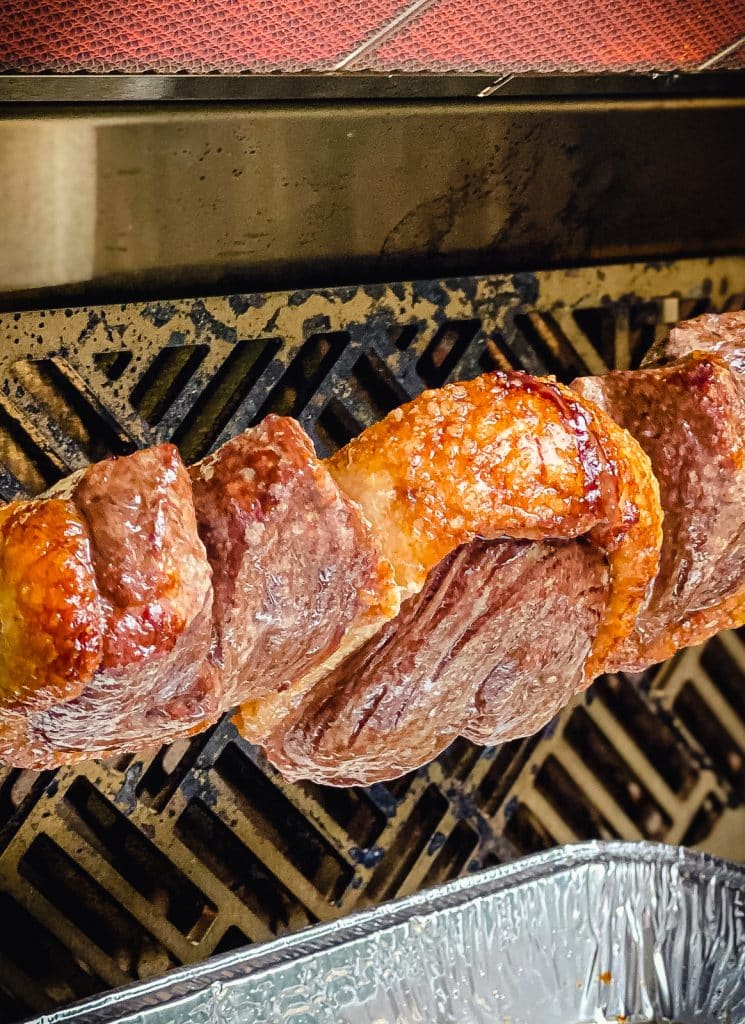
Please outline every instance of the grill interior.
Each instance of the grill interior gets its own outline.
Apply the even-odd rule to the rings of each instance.
[[[284,782],[226,721],[194,740],[134,756],[43,774],[0,768],[0,1021],[12,1022],[123,983],[309,925],[552,845],[595,837],[644,838],[699,847],[722,856],[745,860],[745,634],[729,632],[640,676],[609,675],[558,716],[540,736],[484,750],[460,739],[430,766],[386,785],[344,790]],[[271,411],[297,416],[325,455],[421,389],[496,368],[518,367],[568,380],[578,374],[636,365],[650,343],[676,321],[706,311],[745,307],[745,257],[651,265],[632,264],[539,273],[30,312],[0,315],[0,493],[4,499],[40,491],[87,461],[161,440],[174,439],[192,461]]]

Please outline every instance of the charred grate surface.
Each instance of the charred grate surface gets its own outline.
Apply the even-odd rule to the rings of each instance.
[[[226,721],[201,737],[144,754],[45,774],[0,769],[0,1019],[12,1021],[251,942],[261,941],[548,846],[593,837],[645,838],[700,847],[720,855],[745,860],[745,630],[726,634],[638,677],[608,676],[560,714],[540,736],[484,751],[460,739],[429,767],[389,784],[345,791],[283,781]],[[325,454],[423,388],[497,367],[518,367],[562,377],[635,365],[651,342],[671,323],[702,311],[745,306],[745,258],[649,266],[633,265],[473,279],[10,314],[0,316],[0,490],[3,498],[39,491],[92,458],[171,438],[191,461],[272,410],[298,416]]]

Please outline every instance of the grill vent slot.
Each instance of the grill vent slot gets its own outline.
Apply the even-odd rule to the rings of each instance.
[[[136,789],[137,796],[147,805],[158,811],[162,810],[194,764],[199,754],[200,744],[183,740],[179,740],[157,751],[138,783]]]
[[[481,329],[481,322],[476,319],[449,321],[441,326],[429,344],[417,363],[417,371],[428,387],[437,387],[444,384]]]
[[[603,307],[590,307],[574,310],[572,316],[577,325],[592,344],[609,367],[616,365],[616,318],[610,309]],[[560,355],[558,347],[555,354]]]
[[[67,468],[59,456],[51,449],[28,419],[11,406],[0,400],[0,460],[14,480],[28,495],[38,494],[55,483],[67,474]]]
[[[447,838],[443,836],[440,850],[423,879],[423,887],[430,887],[441,883],[461,874],[478,846],[479,840],[478,834],[465,822],[459,822]],[[440,834],[435,833],[435,837],[430,842],[430,848],[437,848],[440,844]]]
[[[239,840],[231,829],[200,800],[195,800],[185,810],[178,820],[176,831],[180,838],[189,848],[227,887],[240,900],[254,913],[266,922],[273,935],[309,925],[314,919],[286,887],[250,849]]]
[[[0,1011],[13,1012],[15,1016],[0,1016],[3,1021],[18,1020],[18,1008],[24,1005],[36,1012],[47,1012],[59,1003],[71,1002],[97,993],[106,987],[106,983],[81,966],[70,950],[43,925],[6,894],[0,894],[0,919],[3,925],[0,931],[0,972],[4,961],[13,963],[18,974],[13,978],[21,990],[19,994],[23,1002],[14,1002],[10,998],[5,1008],[0,995]]]
[[[553,755],[549,755],[536,778],[536,788],[549,802],[557,814],[567,822],[579,839],[601,838],[606,839],[616,838],[616,834],[602,814],[589,799],[559,760]]]
[[[476,801],[488,817],[497,813],[511,787],[514,783],[536,741],[537,740],[516,740],[503,744],[494,751],[493,761],[481,780],[475,793]]]
[[[221,367],[205,388],[202,394],[190,411],[188,416],[174,433],[173,440],[180,448],[184,458],[189,464],[206,454],[272,361],[281,346],[281,342],[275,339],[258,339],[249,341],[238,341]]]
[[[670,818],[653,798],[640,778],[632,772],[612,745],[583,708],[578,708],[570,718],[564,736],[630,819],[634,822],[645,837],[652,840],[662,840],[671,824]]]
[[[164,349],[157,355],[132,392],[132,404],[149,425],[154,426],[158,424],[196,371],[210,350],[208,345],[191,345],[189,346],[175,346]]]
[[[364,425],[337,399],[332,397],[320,415],[316,427],[316,433],[319,437],[325,449],[324,455],[343,446],[364,429]]]
[[[283,376],[270,393],[256,415],[257,422],[270,413],[295,417],[299,416],[326,376],[339,358],[349,342],[349,333],[344,331],[310,335],[298,353],[292,360]]]
[[[367,791],[356,787],[348,789],[320,786],[307,782],[299,782],[296,787],[307,797],[322,807],[345,832],[359,848],[369,848],[379,836],[385,825],[386,817],[370,799]]]
[[[685,726],[700,743],[718,769],[736,788],[736,792],[741,793],[745,792],[745,753],[736,742],[729,731],[719,720],[704,698],[700,695],[693,681],[688,681],[682,688],[673,707]]]
[[[484,350],[479,356],[478,365],[480,371],[487,372],[495,370],[509,371],[521,368],[521,363],[514,349],[507,344],[503,332],[495,329],[485,341]]]
[[[111,966],[106,980],[114,980],[120,973],[135,978],[145,978],[169,969],[175,962],[164,949],[127,910],[122,907],[106,889],[78,864],[47,835],[41,834],[33,840],[20,864],[20,874],[92,941],[110,960]]]
[[[133,451],[135,446],[126,432],[122,430],[108,412],[98,401],[85,382],[65,360],[57,356],[47,359],[20,361],[14,365],[14,372],[29,394],[33,396],[48,413],[65,437],[69,438],[82,450],[89,461],[96,461],[111,455],[122,455]]]
[[[389,328],[388,333],[389,340],[401,351],[407,350],[415,340],[421,328],[421,324],[414,324],[398,325],[398,324]]]
[[[109,381],[114,382],[120,379],[132,361],[133,355],[131,351],[125,350],[119,351],[107,351],[94,354],[93,359],[93,364],[106,376]]]
[[[708,795],[694,816],[688,829],[682,839],[682,846],[694,846],[700,843],[710,836],[721,816],[724,809],[720,800],[715,795]]]
[[[557,841],[548,829],[530,809],[525,804],[520,804],[515,807],[513,812],[508,819],[505,829],[505,836],[521,854],[526,855],[539,852],[557,845]]]
[[[217,908],[150,842],[133,826],[119,810],[102,796],[87,780],[80,778],[67,791],[67,800],[91,834],[91,841],[99,850],[107,861],[169,921],[184,935],[191,939],[200,939],[206,934],[214,919]]]
[[[250,944],[250,940],[238,927],[230,926],[225,933],[215,948],[214,954],[219,955],[245,946]]]
[[[364,417],[366,426],[380,419],[393,409],[407,400],[409,396],[391,373],[377,353],[371,350],[361,356],[354,365],[351,372],[353,392],[352,403],[359,413],[363,407],[370,414]]]
[[[592,692],[603,701],[616,718],[634,737],[636,743],[659,774],[672,789],[682,797],[687,796],[695,783],[697,772],[690,755],[668,723],[655,714],[655,709],[646,702],[642,694],[624,676],[606,676],[596,682]]]
[[[517,314],[514,318],[515,328],[522,334],[529,346],[539,357],[546,370],[564,383],[568,383],[576,377],[585,375],[591,370],[576,348],[572,345],[561,327],[553,316],[548,313]]]
[[[307,821],[271,783],[269,779],[246,757],[241,754],[236,746],[230,744],[217,759],[216,770],[229,786],[241,812],[254,824],[261,819],[264,834],[271,834],[278,851],[331,902],[338,897],[351,879],[352,869],[338,854],[311,823]]]
[[[745,658],[740,665],[724,644],[721,639],[717,637],[710,641],[706,646],[701,656],[701,666],[710,676],[721,693],[742,721],[745,722]]]
[[[377,900],[385,899],[396,892],[405,892],[404,884],[420,858],[428,852],[430,857],[439,848],[431,843],[438,832],[440,824],[448,809],[448,802],[435,786],[428,786],[409,814],[406,829],[401,832],[375,875],[369,894]]]

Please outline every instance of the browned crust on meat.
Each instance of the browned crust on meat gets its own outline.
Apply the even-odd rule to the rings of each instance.
[[[662,532],[658,487],[648,459],[636,441],[598,408],[550,379],[536,379],[523,373],[494,373],[425,393],[368,429],[329,460],[330,470],[342,488],[360,505],[384,553],[392,562],[398,583],[412,593],[420,589],[431,569],[457,546],[476,538],[569,539],[586,534],[607,552],[611,573],[608,606],[585,671],[588,684],[629,633],[657,570]]]
[[[211,590],[211,574],[198,533],[188,473],[174,445],[163,444],[123,458],[106,460],[87,469],[72,495],[74,503],[87,522],[105,615],[103,669],[121,668],[171,650]]]
[[[221,710],[241,704],[236,720],[241,733],[253,742],[261,742],[315,681],[344,652],[352,649],[399,610],[399,593],[390,563],[382,556],[356,505],[347,497],[315,453],[312,442],[297,421],[272,415],[191,469],[194,497],[201,531],[215,572],[215,640],[210,668],[223,691]]]
[[[98,668],[102,656],[101,609],[96,578],[91,561],[88,534],[76,508],[68,501],[53,499],[12,504],[0,510],[0,703],[4,709],[22,706],[38,710],[79,694]]]
[[[644,667],[664,661],[673,656],[678,650],[701,644],[722,630],[738,628],[745,625],[745,587],[711,608],[693,613],[682,622],[676,624],[666,633],[644,649],[643,665],[629,665],[623,667],[629,671],[639,670]]]
[[[668,336],[652,348],[645,358],[643,366],[649,366],[682,358],[696,353],[721,356],[737,373],[745,374],[745,309],[720,314],[706,313],[678,325],[671,330]]]
[[[606,671],[638,671],[672,654],[679,647],[699,642],[729,624],[737,605],[730,596],[741,590],[744,578],[742,500],[745,489],[743,458],[745,451],[745,394],[737,374],[719,357],[695,353],[670,364],[637,371],[613,372],[603,377],[580,379],[573,385],[584,398],[597,400],[610,415],[638,438],[650,456],[660,487],[665,520],[659,572],[625,644],[607,662]]]
[[[69,498],[49,497],[0,509],[0,669],[3,679],[28,681],[23,692],[8,692],[0,734],[0,757],[7,763],[40,769],[163,742],[184,732],[212,711],[209,694],[194,686],[195,671],[182,647],[188,638],[191,655],[201,663],[209,650],[211,594],[210,570],[197,532],[188,475],[174,446],[162,445],[124,458],[107,460],[87,469],[57,493],[69,493]],[[191,627],[202,622],[198,635]]]

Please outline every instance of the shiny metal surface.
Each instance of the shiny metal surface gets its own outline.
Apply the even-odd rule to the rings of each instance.
[[[105,298],[129,298],[427,276],[629,258],[644,259],[745,249],[745,209],[740,198],[745,161],[745,99],[681,99],[664,100],[520,101],[225,106],[12,107],[0,122],[0,225],[0,295],[5,309]]]
[[[208,1024],[385,1024],[495,1024],[561,1024],[671,1020],[686,1024],[737,1024],[745,1019],[745,870],[675,848],[640,844],[590,843],[533,857],[337,923],[311,929],[297,936],[223,957],[199,967],[179,971],[160,982],[143,984],[40,1019],[46,1024]]]
[[[498,93],[500,97],[548,97],[715,96],[742,95],[745,90],[745,76],[735,71],[698,73],[664,72],[581,74],[489,74],[357,73],[230,74],[211,75],[205,74],[0,74],[0,103],[220,102],[351,100],[373,101],[383,99],[486,99]],[[720,57],[719,53],[711,61],[712,68]]]

